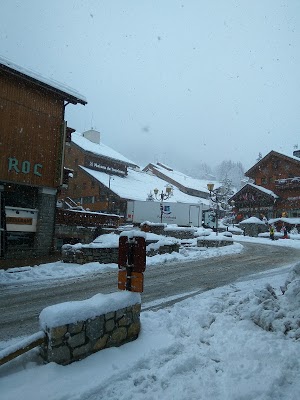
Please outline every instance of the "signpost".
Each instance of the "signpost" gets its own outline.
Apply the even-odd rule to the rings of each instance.
[[[143,273],[146,267],[146,249],[145,234],[138,231],[132,231],[127,233],[122,234],[119,239],[119,254],[118,265],[119,269],[118,274],[118,288],[121,290],[125,290],[135,292],[143,292],[143,282],[144,278]]]

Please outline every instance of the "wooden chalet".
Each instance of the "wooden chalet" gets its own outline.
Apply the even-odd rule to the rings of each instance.
[[[52,247],[57,193],[63,183],[67,181],[68,171],[64,169],[63,165],[65,145],[71,131],[65,120],[65,109],[68,104],[87,104],[85,98],[75,91],[14,64],[4,58],[0,58],[0,129],[1,133],[0,176],[0,240],[0,257],[5,258],[19,258],[40,256],[50,254]]]
[[[128,173],[128,167],[135,168],[139,168],[138,166],[117,152],[100,142],[100,132],[92,129],[85,132],[81,135],[77,133],[72,133],[72,140],[65,154],[65,166],[72,171],[72,178],[67,188],[62,190],[59,197],[62,201],[68,197],[84,208],[93,211],[108,213],[126,215],[126,202],[119,197],[110,189],[111,181],[116,176],[126,177]],[[99,171],[107,174],[107,184],[105,185],[94,178],[91,173],[95,171]]]
[[[245,175],[253,181],[253,184],[248,183],[233,196],[229,201],[235,200],[235,211],[239,220],[252,216],[260,217],[264,216],[268,219],[283,217],[295,218],[300,217],[300,151],[293,152],[293,156],[289,156],[273,151],[269,153],[246,172]]]

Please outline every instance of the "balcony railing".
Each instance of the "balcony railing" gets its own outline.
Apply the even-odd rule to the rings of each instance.
[[[291,178],[287,178],[275,180],[275,187],[278,189],[287,189],[300,188],[300,177],[295,177]]]

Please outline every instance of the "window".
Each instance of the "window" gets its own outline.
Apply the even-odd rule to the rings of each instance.
[[[299,218],[300,216],[300,209],[296,209],[298,210],[292,210],[291,215],[292,213],[291,217],[295,218]]]
[[[87,197],[83,197],[82,200],[82,204],[87,204],[94,203],[94,196],[85,196]]]
[[[267,184],[267,178],[266,177],[262,177],[261,180],[262,185],[263,184]]]
[[[91,182],[91,188],[95,188],[95,182],[93,179]]]

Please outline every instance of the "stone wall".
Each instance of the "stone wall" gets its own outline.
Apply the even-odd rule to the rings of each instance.
[[[40,349],[40,353],[45,362],[54,362],[58,364],[66,365],[84,358],[100,350],[111,347],[117,347],[134,340],[138,337],[140,330],[140,316],[141,304],[135,304],[121,309],[81,321],[51,328],[45,328],[46,338],[44,343]]]
[[[197,246],[200,247],[220,247],[227,246],[233,244],[233,242],[232,238],[229,238],[223,237],[219,239],[213,239],[206,237],[199,237],[197,240]]]
[[[63,245],[62,250],[62,261],[66,263],[70,263],[85,264],[91,262],[97,262],[105,264],[115,263],[118,264],[118,259],[119,247],[112,247],[108,248],[104,247],[78,247],[70,245]],[[175,252],[179,252],[179,247],[180,247],[178,243],[167,244],[163,244],[158,247],[154,244],[151,248],[151,243],[147,243],[146,251],[146,255],[151,257],[157,254],[162,254]]]
[[[193,239],[195,236],[195,232],[198,231],[194,228],[187,228],[181,227],[183,228],[175,228],[177,229],[168,228],[164,229],[163,234],[163,235],[168,236],[174,237],[180,239]]]
[[[141,223],[140,226],[141,231],[154,233],[155,234],[162,235],[164,234],[164,230],[167,225],[164,223],[157,223],[143,222],[145,223]]]
[[[175,252],[179,252],[180,247],[179,243],[171,243],[173,244],[168,244],[160,245],[157,249],[154,245],[152,249],[150,244],[148,248],[147,249],[147,256],[153,256],[159,254],[163,254]]]
[[[72,263],[83,264],[91,262],[98,262],[106,264],[113,263],[118,263],[118,259],[119,247],[87,247],[89,246],[83,247],[78,247],[70,245],[63,245],[62,250],[62,261],[68,263]]]
[[[268,232],[269,230],[268,226],[264,224],[246,223],[241,222],[240,224],[239,222],[239,227],[243,230],[245,235],[247,236],[256,237],[261,233]]]

